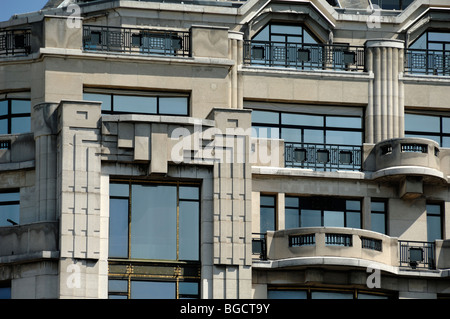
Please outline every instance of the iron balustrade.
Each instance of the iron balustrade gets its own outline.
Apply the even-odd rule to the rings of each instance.
[[[19,29],[15,30],[6,30],[0,31],[0,56],[25,56],[31,53],[31,30],[27,29]]]
[[[428,145],[424,144],[419,144],[411,143],[413,144],[407,143],[409,144],[403,143],[401,145],[401,152],[405,152],[422,153],[428,153]]]
[[[190,36],[188,31],[175,31],[147,29],[129,28],[102,26],[85,25],[83,28],[83,48],[85,51],[102,52],[111,52],[150,55],[177,56],[186,57],[190,55]]]
[[[258,256],[258,258],[263,260],[267,259],[266,238],[266,233],[253,233],[252,236],[252,254]]]
[[[365,237],[361,237],[361,242],[362,248],[369,249],[377,251],[382,251],[382,240],[371,238]]]
[[[338,234],[329,233],[325,234],[325,245],[340,246],[350,247],[353,245],[352,236],[353,235],[347,234]]]
[[[362,167],[362,146],[346,145],[323,144],[295,143],[285,142],[285,167],[310,168],[317,170],[345,170],[360,171]]]
[[[437,75],[450,76],[450,51],[440,50],[414,49],[406,49],[405,58],[405,73],[414,74]]]
[[[419,268],[431,269],[435,269],[435,246],[434,242],[407,241],[399,241],[400,259],[400,267],[410,267],[414,269]]]
[[[355,71],[364,71],[365,67],[365,48],[361,46],[353,46],[333,44],[311,44],[291,43],[267,41],[244,41],[244,64],[251,65],[257,65],[275,67],[293,68],[307,70],[332,70]]]

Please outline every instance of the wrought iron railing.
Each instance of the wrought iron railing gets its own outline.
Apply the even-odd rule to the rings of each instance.
[[[276,67],[293,68],[307,70],[333,70],[356,71],[364,71],[365,67],[365,48],[361,46],[353,46],[333,44],[334,45],[322,44],[306,44],[264,41],[253,41],[244,41],[244,64]]]
[[[362,146],[344,145],[320,144],[294,143],[285,142],[285,167],[309,168],[317,170],[326,170],[330,171],[335,170],[347,170],[360,171],[362,167]]]
[[[25,56],[31,53],[31,30],[27,29],[22,29],[18,30],[6,30],[0,31],[0,56]]]
[[[434,50],[411,49],[407,49],[405,56],[405,73],[416,74],[437,75],[450,76],[450,51]]]
[[[361,237],[361,244],[362,248],[369,249],[377,251],[382,251],[382,240],[366,237]]]
[[[115,27],[86,25],[83,28],[83,48],[85,51],[102,52],[111,52],[150,55],[179,56],[185,57],[190,55],[190,37],[188,31],[175,31],[161,30]]]
[[[312,234],[308,234],[296,235],[289,236],[289,247],[293,247],[306,246],[315,245],[315,235],[313,232]]]
[[[435,246],[434,242],[407,241],[399,241],[400,259],[400,267],[410,267],[414,269],[418,268],[435,269]]]
[[[325,236],[325,245],[340,246],[344,246],[349,247],[353,245],[352,236],[351,234],[340,234],[326,233]]]

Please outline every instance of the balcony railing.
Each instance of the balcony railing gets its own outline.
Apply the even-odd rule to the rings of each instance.
[[[189,32],[185,31],[172,31],[147,29],[127,28],[86,25],[83,28],[83,49],[86,51],[123,53],[149,55],[178,56],[186,57],[190,55],[190,39]]]
[[[274,67],[293,68],[305,70],[331,70],[354,71],[364,71],[365,67],[365,49],[361,46],[334,45],[320,44],[306,44],[264,41],[244,41],[244,64]]]
[[[344,145],[318,144],[293,143],[285,142],[285,167],[309,168],[317,170],[333,171],[334,170],[345,170],[360,171],[362,166],[362,146]]]
[[[25,56],[31,53],[31,30],[25,29],[18,30],[8,30],[0,31],[0,56]]]
[[[400,257],[400,267],[410,267],[414,269],[419,268],[434,269],[436,265],[435,248],[434,242],[405,241],[399,241]]]
[[[450,76],[450,51],[446,51],[413,49],[407,49],[405,59],[405,73],[416,74],[435,75]]]

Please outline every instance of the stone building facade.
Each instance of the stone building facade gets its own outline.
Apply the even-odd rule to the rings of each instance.
[[[0,296],[8,298],[309,298],[445,298],[450,296],[450,189],[450,31],[448,4],[443,0],[192,1],[72,1],[50,1],[42,11],[12,17],[0,24],[0,286]]]

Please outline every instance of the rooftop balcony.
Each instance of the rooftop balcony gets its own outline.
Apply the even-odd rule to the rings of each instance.
[[[6,30],[0,31],[0,57],[5,56],[25,56],[31,53],[31,29],[15,29],[13,30]]]
[[[275,231],[269,231],[265,234],[254,234],[253,245],[254,264],[261,267],[282,268],[319,264],[326,264],[338,266],[345,266],[368,267],[375,262],[388,271],[394,272],[400,269],[424,269],[428,270],[445,269],[450,266],[450,255],[449,242],[441,240],[429,242],[405,241],[379,233],[362,229],[334,227],[307,227]]]
[[[422,74],[427,75],[446,76],[450,76],[450,51],[444,50],[432,50],[410,49],[405,50],[405,73],[410,74]]]

